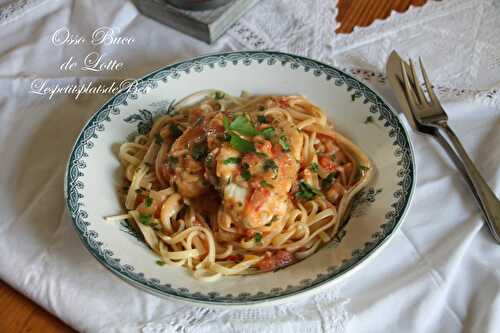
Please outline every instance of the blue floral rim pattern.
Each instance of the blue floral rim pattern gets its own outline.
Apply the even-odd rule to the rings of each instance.
[[[248,51],[225,53],[204,56],[177,63],[151,73],[138,81],[135,89],[122,91],[107,102],[90,118],[78,137],[69,158],[65,178],[65,192],[67,205],[75,228],[80,238],[89,251],[106,267],[123,279],[140,288],[161,296],[169,296],[202,303],[231,304],[247,304],[261,302],[289,296],[314,288],[334,279],[347,272],[365,260],[368,256],[385,242],[401,222],[408,208],[415,184],[415,165],[412,147],[405,129],[397,117],[377,94],[365,85],[349,75],[333,67],[308,58],[279,52]],[[208,293],[192,292],[185,288],[176,288],[169,284],[163,284],[157,279],[147,279],[142,272],[137,272],[133,266],[121,262],[110,249],[105,248],[96,231],[90,229],[87,213],[82,203],[83,196],[81,192],[86,185],[81,180],[88,152],[94,147],[93,140],[105,130],[103,122],[109,122],[112,116],[120,114],[120,105],[128,105],[128,100],[138,99],[138,94],[146,94],[148,90],[156,88],[159,81],[165,82],[177,79],[194,71],[198,72],[217,67],[225,67],[228,63],[249,65],[253,62],[262,63],[272,66],[289,66],[294,70],[301,70],[317,77],[321,77],[337,86],[345,86],[351,94],[353,102],[370,103],[368,116],[377,116],[389,130],[388,135],[393,140],[394,154],[398,161],[399,189],[393,193],[394,201],[385,216],[386,221],[364,246],[353,251],[350,258],[345,260],[338,266],[329,267],[326,274],[318,274],[315,278],[303,280],[298,284],[273,289],[269,292],[247,293],[222,295],[215,292]]]

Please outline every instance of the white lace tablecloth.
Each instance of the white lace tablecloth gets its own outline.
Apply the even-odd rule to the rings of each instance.
[[[370,84],[396,106],[383,73],[386,59],[393,49],[408,57],[422,56],[450,115],[450,121],[490,185],[500,194],[500,3],[492,0],[455,0],[431,1],[422,8],[411,8],[406,14],[397,14],[347,35],[335,35],[336,0],[264,0],[247,14],[214,45],[206,45],[140,15],[130,0],[0,0],[0,154],[2,161],[0,176],[0,277],[77,330],[95,332],[457,332],[500,332],[500,250],[483,225],[480,213],[468,189],[441,148],[428,138],[412,133],[418,165],[418,183],[414,201],[406,222],[381,254],[348,280],[325,293],[295,304],[252,310],[212,310],[160,299],[130,287],[101,267],[83,247],[69,222],[63,199],[63,176],[66,160],[74,139],[87,118],[109,97],[101,94],[83,94],[77,99],[67,93],[53,96],[34,94],[40,87],[32,83],[47,80],[50,86],[84,83],[97,80],[108,82],[138,77],[171,62],[209,52],[237,49],[275,49],[310,56],[345,69]],[[103,45],[53,46],[50,38],[60,27],[67,27],[75,35],[87,36],[100,26],[113,27],[136,40],[132,46]],[[125,63],[120,71],[90,72],[61,70],[59,66],[71,57],[79,62],[92,51]]]

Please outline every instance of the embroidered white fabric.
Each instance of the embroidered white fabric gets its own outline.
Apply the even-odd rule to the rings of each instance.
[[[264,0],[252,9],[229,30],[228,34],[238,45],[234,48],[241,49],[262,49],[283,51],[314,58],[323,61],[328,61],[332,51],[333,40],[335,36],[337,9],[337,0],[316,0],[300,1],[278,0]]]
[[[179,308],[175,316],[167,316],[163,319],[147,323],[142,329],[143,333],[193,332],[200,333],[207,333],[218,332],[222,333],[245,332],[310,332],[344,332],[347,323],[350,316],[343,306],[349,301],[339,296],[339,287],[331,292],[314,296],[310,299],[300,302],[296,304],[246,310],[213,310],[200,307],[195,308],[187,306]]]
[[[427,190],[415,194],[416,213],[395,236],[390,249],[360,274],[354,275],[348,286],[337,286],[330,291],[295,304],[252,310],[211,310],[163,300],[129,287],[101,267],[81,246],[66,216],[61,193],[64,161],[76,134],[89,114],[105,101],[105,96],[85,96],[78,100],[63,95],[51,100],[28,93],[31,75],[68,83],[88,79],[81,73],[62,73],[57,67],[70,56],[80,58],[94,49],[88,47],[55,49],[47,42],[54,30],[68,24],[75,33],[83,34],[102,25],[114,25],[138,40],[134,48],[106,47],[99,50],[126,63],[127,70],[110,79],[136,77],[173,61],[205,53],[231,49],[273,49],[309,56],[335,65],[370,83],[385,97],[390,98],[384,74],[385,59],[394,47],[404,56],[417,57],[421,55],[443,99],[460,102],[471,99],[499,107],[500,49],[500,4],[491,0],[431,1],[422,8],[411,8],[404,14],[394,13],[387,19],[345,35],[335,34],[336,0],[263,0],[236,24],[213,46],[206,45],[141,16],[129,0],[0,0],[0,134],[0,150],[4,159],[0,183],[0,277],[80,331],[211,332],[343,332],[348,324],[352,331],[460,331],[467,323],[473,332],[498,328],[493,301],[488,301],[498,289],[498,280],[482,261],[499,262],[498,251],[484,251],[492,241],[484,229],[474,203],[460,179],[444,161],[436,158],[436,149],[427,139],[412,134],[417,154],[432,165],[418,171],[421,184]],[[498,142],[498,122],[496,110],[471,111],[468,104],[453,109],[459,132],[465,133],[471,117],[477,124],[474,133],[468,133],[465,143],[481,156],[482,167],[490,184],[499,179],[497,153],[481,150]],[[426,225],[423,221],[434,219],[428,208],[450,193],[456,193],[454,204],[438,226]],[[21,156],[33,144],[59,148],[41,153],[34,152]],[[474,272],[479,278],[462,279],[455,271]],[[399,303],[407,299],[411,309]],[[434,317],[427,311],[432,303]],[[151,47],[151,41],[164,41]],[[462,291],[448,295],[447,290]],[[440,247],[444,240],[451,245]]]
[[[335,34],[334,30],[337,26],[333,19],[336,14],[336,1],[324,1],[318,0],[294,2],[283,0],[266,0],[243,17],[229,32],[230,36],[246,49],[274,49],[313,57],[345,69],[358,77],[371,82],[384,84],[385,63],[390,52],[395,49],[403,56],[415,59],[422,57],[433,82],[443,100],[476,100],[495,106],[500,107],[500,2],[491,0],[464,0],[442,1],[431,0],[422,7],[411,7],[404,13],[393,12],[386,20],[377,20],[368,27],[356,27],[351,34]]]

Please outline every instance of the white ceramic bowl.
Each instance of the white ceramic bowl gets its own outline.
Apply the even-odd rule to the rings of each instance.
[[[79,135],[68,162],[65,184],[67,202],[76,231],[89,251],[106,267],[129,283],[156,295],[212,305],[230,306],[277,303],[291,297],[298,297],[315,292],[346,276],[379,251],[400,225],[409,206],[415,184],[415,170],[414,157],[409,137],[398,118],[378,95],[362,83],[339,70],[325,64],[295,55],[273,52],[236,52],[204,56],[174,64],[154,72],[139,80],[135,86],[114,96],[92,116]],[[328,113],[329,118],[335,122],[338,130],[353,140],[372,160],[376,168],[375,180],[354,201],[351,218],[333,241],[308,258],[284,269],[274,272],[242,277],[226,277],[212,283],[196,281],[187,269],[183,268],[156,265],[157,256],[123,224],[104,223],[103,217],[122,212],[116,188],[120,183],[120,164],[112,148],[125,140],[131,133],[148,131],[154,117],[165,111],[170,103],[196,91],[208,88],[221,89],[237,96],[243,90],[256,94],[303,94]]]

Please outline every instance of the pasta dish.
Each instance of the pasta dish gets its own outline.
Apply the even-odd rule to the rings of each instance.
[[[124,168],[125,186],[123,195],[126,214],[107,218],[111,220],[124,219],[141,234],[145,242],[159,257],[157,264],[188,267],[196,278],[211,281],[223,276],[249,274],[276,270],[308,257],[333,238],[346,218],[353,196],[371,180],[374,171],[369,159],[357,146],[337,131],[324,112],[300,95],[282,96],[242,94],[239,98],[214,90],[205,90],[193,94],[177,102],[170,113],[156,119],[147,135],[137,135],[133,141],[121,144],[119,158]]]

